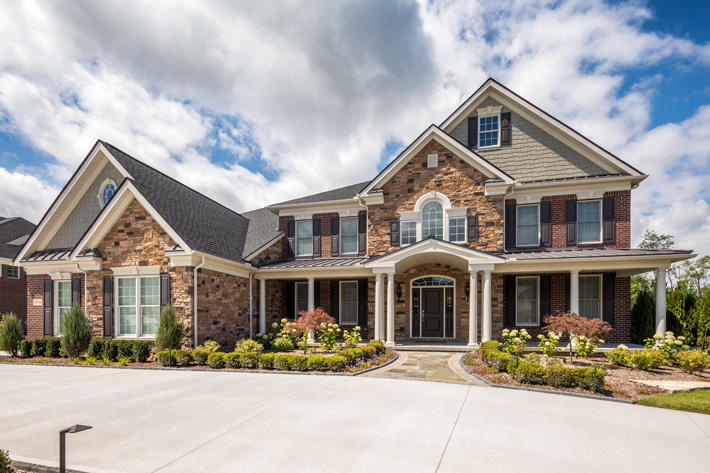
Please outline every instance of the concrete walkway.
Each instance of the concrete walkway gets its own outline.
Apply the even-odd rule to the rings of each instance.
[[[33,366],[1,364],[0,375],[0,446],[18,460],[54,465],[58,462],[58,430],[79,422],[95,428],[68,436],[68,467],[84,471],[161,472],[373,472],[461,472],[465,471],[526,472],[575,471],[706,472],[710,459],[710,416],[625,404],[524,391],[488,388],[459,384],[362,377],[244,373]]]

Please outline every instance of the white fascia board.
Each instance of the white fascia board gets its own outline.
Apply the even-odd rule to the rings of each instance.
[[[177,252],[166,252],[165,255],[170,258],[170,263],[171,267],[179,267],[186,266],[184,267],[196,266],[201,261],[201,257],[198,256],[193,253]]]
[[[51,263],[45,262],[35,262],[37,263],[28,262],[22,263],[22,267],[28,275],[48,274],[62,272],[75,272],[77,269],[77,262],[73,262],[64,260],[64,261]],[[80,269],[86,270],[89,268],[82,268],[80,264]]]
[[[267,209],[277,211],[280,216],[288,215],[288,212],[312,211],[312,213],[317,213],[334,209],[345,208],[365,208],[359,201],[358,197],[356,196],[346,199],[341,199],[325,201],[287,204],[278,204],[267,206]]]
[[[159,266],[141,266],[134,265],[130,266],[116,267],[109,268],[115,276],[127,276],[150,275],[159,275],[161,267]]]
[[[384,203],[384,196],[382,192],[374,192],[367,195],[361,196],[362,201],[367,205],[380,205]]]
[[[378,189],[403,167],[411,158],[419,152],[433,139],[456,154],[473,167],[480,171],[489,178],[496,177],[509,184],[515,182],[512,178],[495,167],[490,163],[467,148],[453,138],[435,125],[431,125],[393,161],[387,166],[383,172],[370,182],[367,187],[360,192],[359,196],[365,198],[368,192],[374,189]]]
[[[5,265],[12,266],[13,264],[13,260],[6,258],[0,258],[0,265]]]
[[[504,183],[497,182],[495,183],[488,183],[484,184],[484,192],[486,196],[506,195],[511,187],[511,185]]]
[[[246,265],[216,257],[211,255],[204,254],[205,258],[205,263],[201,268],[244,278],[248,278],[251,273],[256,269],[250,265]]]
[[[447,242],[432,239],[419,242],[402,249],[381,257],[364,265],[365,267],[374,268],[388,268],[397,263],[415,255],[435,252],[439,252],[457,256],[466,261],[471,265],[486,264],[500,264],[505,262],[505,258],[498,256],[485,253],[470,248]]]
[[[618,270],[642,270],[642,272],[653,270],[659,268],[667,268],[673,263],[694,257],[696,254],[681,254],[679,255],[662,255],[605,257],[572,258],[539,260],[517,260],[511,259],[504,264],[496,266],[496,273],[539,272],[568,272],[574,270],[583,271]]]
[[[307,279],[308,277],[325,278],[369,277],[374,273],[371,269],[360,266],[355,266],[351,267],[343,267],[303,268],[275,269],[257,269],[254,276],[258,279]]]

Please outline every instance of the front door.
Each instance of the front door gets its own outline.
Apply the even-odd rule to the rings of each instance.
[[[422,328],[421,333],[422,337],[444,337],[444,323],[443,302],[444,288],[422,288]]]

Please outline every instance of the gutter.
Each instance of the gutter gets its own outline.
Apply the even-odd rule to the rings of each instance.
[[[198,270],[205,265],[205,256],[202,256],[200,264],[196,266],[193,270],[194,275],[193,290],[193,302],[194,306],[193,313],[193,321],[194,319],[193,332],[194,337],[193,346],[196,349],[198,345],[198,334],[197,330],[198,324]]]

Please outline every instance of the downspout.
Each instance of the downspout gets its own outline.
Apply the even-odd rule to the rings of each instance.
[[[506,200],[508,196],[512,195],[514,191],[513,187],[515,186],[513,185],[514,186],[510,186],[510,192],[506,191],[504,195],[503,204],[503,231],[504,229],[503,236],[503,252],[507,251],[506,240],[506,231],[505,233],[506,225]]]
[[[79,263],[76,263],[76,270],[84,275],[84,313],[88,315],[88,308],[87,304],[88,288],[87,273],[79,268]]]
[[[205,262],[205,256],[202,256],[201,263],[194,268],[193,297],[193,302],[194,306],[193,313],[193,321],[194,319],[193,332],[194,338],[193,345],[196,349],[198,345],[198,334],[197,330],[198,324],[198,270],[204,266]]]

